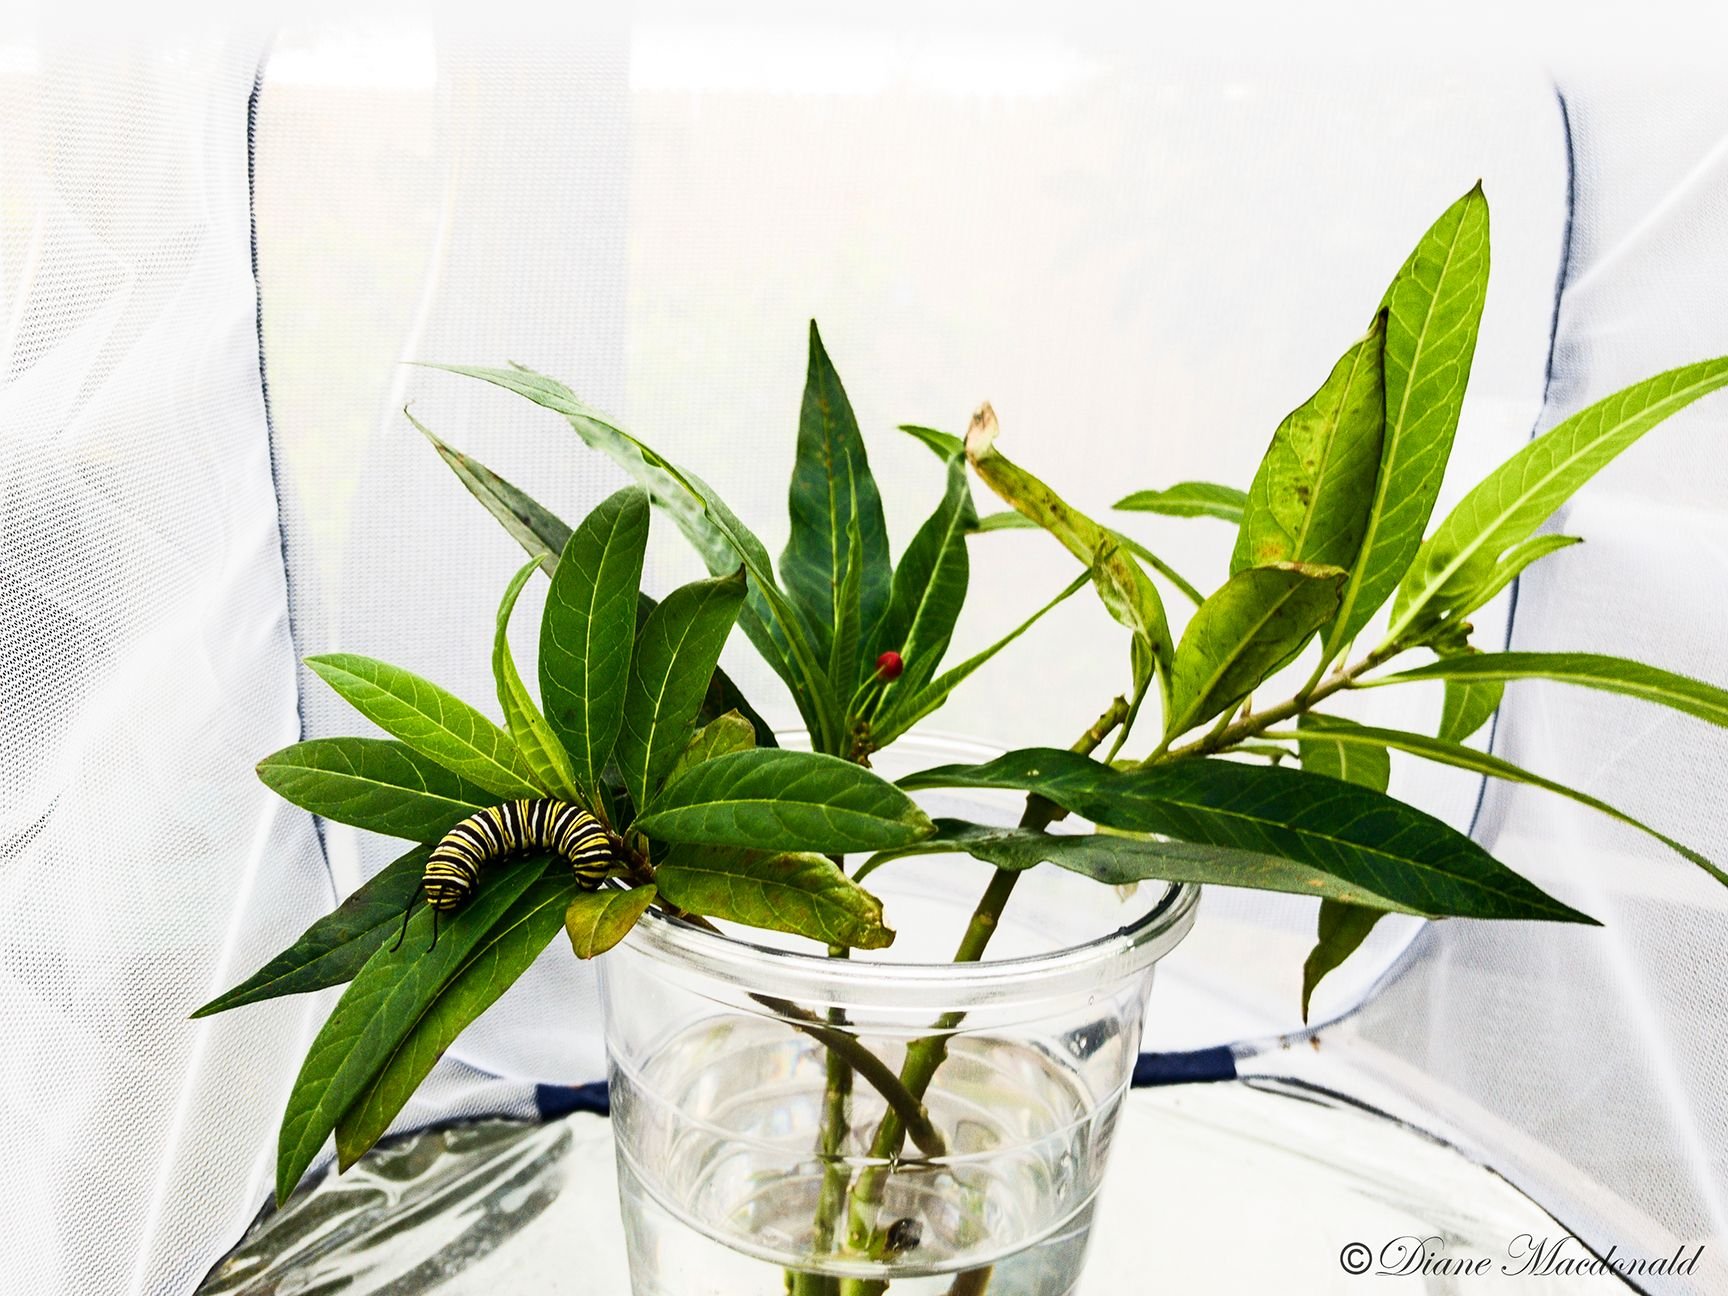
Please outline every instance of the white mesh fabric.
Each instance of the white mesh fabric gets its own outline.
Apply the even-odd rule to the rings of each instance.
[[[385,659],[433,679],[491,713],[497,712],[490,660],[496,602],[523,556],[401,415],[404,402],[447,439],[524,486],[572,522],[622,483],[621,476],[522,400],[502,400],[479,384],[404,367],[404,358],[501,363],[507,356],[563,375],[602,404],[622,397],[627,125],[623,47],[616,37],[500,51],[465,45],[456,61],[440,60],[421,32],[306,37],[291,30],[280,34],[265,70],[257,131],[259,268],[274,425],[282,454],[286,550],[297,635],[302,652],[351,651]],[[495,1089],[499,1104],[524,1102],[525,1082],[584,1083],[604,1074],[592,971],[557,949],[451,1048],[450,1058],[509,1080]],[[326,834],[339,875],[350,886],[398,854],[403,844],[329,825]],[[313,675],[302,672],[308,735],[366,733],[370,727]],[[517,607],[518,666],[532,680],[542,582]],[[415,1126],[445,1113],[435,1096],[412,1105],[401,1123]]]
[[[0,31],[0,681],[0,874],[6,913],[0,936],[0,1143],[6,1150],[0,1214],[0,1288],[32,1296],[184,1291],[231,1242],[266,1191],[274,1126],[320,1006],[302,999],[198,1024],[187,1013],[277,950],[333,898],[309,819],[266,793],[250,771],[257,756],[298,736],[282,568],[258,364],[249,244],[245,116],[257,51],[248,43],[154,38],[120,48],[35,42]]]
[[[1405,974],[1329,1040],[1325,1053],[1352,1067],[1341,1082],[1441,1126],[1519,1183],[1590,1243],[1627,1254],[1667,1255],[1682,1243],[1707,1245],[1696,1276],[1645,1279],[1651,1292],[1720,1291],[1728,1284],[1721,1252],[1728,1233],[1728,1112],[1724,1112],[1722,1014],[1728,898],[1720,886],[1640,833],[1532,789],[1494,787],[1487,797],[1478,836],[1499,856],[1605,923],[1604,929],[1452,924],[1434,926]],[[1714,80],[1656,72],[1564,77],[1576,159],[1576,208],[1555,353],[1554,380],[1543,426],[1626,385],[1675,365],[1728,352],[1728,261],[1719,232],[1728,194],[1728,97]],[[1610,466],[1555,519],[1553,529],[1585,539],[1522,581],[1511,646],[1536,651],[1581,650],[1630,656],[1720,684],[1728,681],[1728,619],[1719,593],[1728,570],[1727,406],[1711,399],[1669,421]],[[1728,811],[1728,744],[1719,728],[1627,699],[1539,682],[1510,686],[1495,749],[1515,762],[1601,797],[1719,860]],[[1307,1050],[1263,1064],[1280,1070]]]

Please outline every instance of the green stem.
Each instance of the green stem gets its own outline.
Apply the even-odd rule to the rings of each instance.
[[[818,1138],[818,1154],[824,1169],[811,1245],[812,1256],[823,1256],[832,1252],[838,1222],[850,1180],[850,1170],[843,1156],[845,1143],[850,1129],[850,1101],[853,1084],[853,1068],[843,1055],[831,1049],[826,1052],[826,1072],[822,1120]],[[847,1024],[844,1009],[831,1006],[827,1015],[829,1025],[843,1029]],[[831,958],[844,959],[850,956],[845,946],[830,946],[828,953]]]
[[[902,1121],[914,1143],[929,1157],[946,1156],[947,1142],[931,1121],[927,1110],[919,1097],[910,1092],[891,1068],[847,1031],[829,1026],[824,1019],[794,1003],[774,996],[752,993],[750,997],[794,1028],[814,1038],[832,1052],[840,1054],[860,1078],[881,1094],[898,1120]]]
[[[861,1174],[852,1196],[848,1242],[849,1248],[873,1253],[881,1246],[874,1223],[886,1181],[905,1143],[906,1131],[896,1112],[885,1112],[872,1140],[868,1165]],[[973,912],[954,957],[954,963],[980,962],[999,925],[1001,916],[1021,873],[997,868]],[[899,1077],[908,1092],[921,1101],[948,1053],[949,1037],[965,1016],[957,1011],[941,1015],[931,1033],[909,1044]],[[1094,751],[1128,716],[1131,706],[1119,696],[1071,749],[1087,755]],[[1061,818],[1064,812],[1040,796],[1030,795],[1020,821],[1020,827],[1038,830]],[[842,1284],[842,1296],[877,1296],[887,1285],[855,1280]]]
[[[1211,755],[1258,736],[1282,721],[1299,716],[1324,699],[1353,686],[1359,677],[1404,649],[1402,644],[1388,644],[1379,648],[1350,667],[1333,673],[1323,681],[1305,688],[1286,701],[1258,712],[1243,716],[1186,745],[1157,751],[1143,762],[1143,766],[1192,757]]]
[[[789,1025],[815,1039],[831,1052],[840,1054],[859,1076],[880,1094],[905,1125],[914,1143],[927,1155],[935,1157],[947,1154],[946,1141],[933,1124],[921,1100],[910,1093],[890,1067],[847,1031],[831,1027],[813,1012],[786,999],[753,992],[750,998]],[[668,907],[668,911],[705,930],[718,934],[718,930],[707,919]]]

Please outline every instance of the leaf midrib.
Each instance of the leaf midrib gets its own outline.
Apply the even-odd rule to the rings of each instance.
[[[1438,289],[1450,271],[1466,222],[1467,211],[1461,211],[1436,282],[1436,291],[1430,298],[1405,377],[1397,422],[1384,429],[1384,442],[1373,502],[1362,541],[1358,548],[1357,564],[1343,596],[1333,624],[1342,629],[1348,624],[1367,578],[1368,564],[1365,560],[1373,554],[1385,514],[1385,499],[1390,486],[1390,455],[1395,453],[1403,438],[1406,417],[1414,384],[1412,380],[1428,341],[1429,329],[1441,298]],[[1391,303],[1388,298],[1388,339],[1392,316]],[[1328,653],[1338,645],[1327,643]]]
[[[1325,488],[1329,478],[1327,469],[1331,462],[1332,450],[1337,441],[1347,408],[1369,347],[1362,341],[1351,348],[1354,358],[1332,415],[1328,418],[1323,447],[1317,459],[1318,471],[1314,484],[1314,491],[1298,532],[1292,538],[1291,558],[1295,561],[1311,561],[1303,548],[1321,510],[1322,501],[1329,498]],[[1382,336],[1381,353],[1385,349]]]
[[[1707,689],[1715,688],[1707,683],[1632,660],[1589,654],[1486,654],[1434,663],[1414,670],[1363,682],[1369,687],[1405,682],[1454,679],[1513,682],[1532,678],[1547,679],[1580,687],[1602,687],[1602,680],[1610,680],[1616,687],[1606,690],[1653,700],[1674,699],[1712,712],[1719,718],[1709,722],[1728,727],[1728,707],[1673,683],[1701,685]],[[1622,678],[1544,662],[1528,664],[1522,669],[1516,664],[1498,665],[1495,659],[1507,656],[1536,657],[1585,657],[1619,665],[1628,665],[1655,673],[1657,680],[1649,681]],[[1686,707],[1663,702],[1675,709],[1702,719]]]
[[[1322,724],[1312,731],[1340,745],[1397,750],[1479,774],[1534,787],[1568,798],[1649,835],[1695,863],[1721,875],[1705,857],[1621,810],[1586,793],[1548,779],[1493,754],[1422,735],[1359,725],[1349,729]]]
[[[642,763],[640,773],[642,798],[644,802],[653,790],[649,786],[653,763],[655,740],[660,730],[660,710],[670,686],[671,678],[679,657],[695,630],[712,597],[710,591],[704,591],[698,599],[674,646],[669,635],[662,636],[670,647],[665,670],[661,672],[659,680],[650,696],[651,705],[648,712],[647,731],[643,737]],[[626,723],[630,711],[626,706]]]
[[[369,1105],[377,1081],[382,1080],[396,1060],[411,1044],[421,1025],[439,1003],[442,996],[486,957],[497,955],[497,947],[508,937],[547,909],[568,901],[568,894],[561,894],[552,896],[523,913],[519,919],[507,925],[494,928],[470,953],[468,957],[452,972],[439,992],[428,999],[395,1046],[388,1053],[359,1101]]]
[[[1248,632],[1239,640],[1235,650],[1220,662],[1218,669],[1206,678],[1204,686],[1180,716],[1180,729],[1172,725],[1171,736],[1178,735],[1197,722],[1193,717],[1205,704],[1213,691],[1236,662],[1240,661],[1246,650],[1254,644],[1259,633],[1274,619],[1288,601],[1304,589],[1305,582],[1313,578],[1305,577],[1287,588],[1277,601],[1263,606],[1262,613],[1258,620],[1252,622]]]
[[[1165,794],[1160,794],[1149,799],[1269,828],[1281,830],[1327,843],[1346,850],[1371,855],[1390,863],[1408,866],[1425,875],[1431,875],[1478,888],[1520,904],[1530,905],[1529,899],[1499,888],[1483,880],[1467,878],[1456,872],[1447,872],[1442,866],[1409,856],[1390,853],[1383,847],[1369,845],[1308,827],[1300,827],[1275,820],[1262,818],[1239,809],[1221,807],[1198,801],[1190,802]]]
[[[1402,615],[1393,622],[1387,634],[1388,643],[1397,637],[1468,560],[1476,555],[1504,522],[1559,475],[1630,425],[1678,400],[1682,407],[1689,402],[1695,389],[1723,386],[1718,376],[1713,376],[1672,392],[1653,405],[1639,407],[1636,413],[1613,424],[1611,429],[1589,438],[1571,454],[1555,462],[1549,471],[1541,475],[1534,486],[1521,485],[1509,505],[1496,514],[1490,524],[1476,528],[1475,539],[1460,547],[1453,559],[1441,567],[1434,577],[1423,582],[1419,592],[1414,592]],[[1660,423],[1668,415],[1664,412],[1653,420]]]
[[[814,813],[858,819],[875,824],[892,824],[910,828],[918,826],[914,820],[836,805],[831,802],[800,801],[774,797],[754,797],[730,797],[670,807],[657,807],[643,818],[659,818],[682,814],[703,814],[736,809],[762,809],[775,813],[788,808],[799,813]]]
[[[929,577],[911,620],[902,650],[907,660],[916,660],[916,649],[922,647],[920,632],[928,609],[932,606],[939,576],[948,568],[965,559],[963,518],[966,512],[963,494],[949,511]],[[953,542],[957,533],[961,538],[960,548],[953,550]]]
[[[438,714],[428,711],[418,700],[420,685],[425,684],[433,690],[433,699],[438,699],[441,690],[427,682],[407,676],[412,693],[408,696],[392,691],[376,681],[342,666],[330,663],[328,659],[321,659],[321,664],[372,693],[374,698],[397,702],[445,735],[482,765],[495,771],[504,780],[514,782],[520,790],[535,791],[530,780],[524,779],[524,772],[504,763],[497,754],[510,741],[508,735],[458,699],[453,699],[461,709],[453,713],[469,725],[470,734],[485,732],[500,740],[491,752],[451,727],[444,719],[441,708]],[[421,752],[434,761],[439,758]]]
[[[377,788],[440,801],[456,807],[484,808],[484,804],[455,799],[446,794],[431,791],[423,781],[418,789],[401,784],[384,782],[376,778],[350,770],[333,770],[321,766],[283,762],[272,766],[273,769],[296,771],[330,776],[351,781],[372,788]]]

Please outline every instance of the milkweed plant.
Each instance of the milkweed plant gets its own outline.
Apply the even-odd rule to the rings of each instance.
[[[960,948],[980,958],[1021,872],[1048,863],[1118,885],[1152,879],[1319,896],[1318,937],[1302,971],[1301,1006],[1385,914],[1592,923],[1443,822],[1386,794],[1390,752],[1547,789],[1642,830],[1726,884],[1728,876],[1699,853],[1605,803],[1466,744],[1494,712],[1507,681],[1536,678],[1616,692],[1728,726],[1728,691],[1633,660],[1601,654],[1480,650],[1469,619],[1533,563],[1578,541],[1540,528],[1572,493],[1663,419],[1728,383],[1728,358],[1704,360],[1651,377],[1580,411],[1523,446],[1429,528],[1471,368],[1489,272],[1489,209],[1478,185],[1427,230],[1368,322],[1315,392],[1281,421],[1247,490],[1195,481],[1127,495],[1117,510],[1220,520],[1236,529],[1227,580],[1206,595],[1135,539],[1079,510],[1000,450],[995,413],[982,406],[962,435],[907,425],[946,465],[941,498],[895,560],[858,422],[814,324],[789,494],[790,537],[778,561],[712,489],[555,381],[523,368],[451,368],[544,406],[634,479],[573,527],[416,421],[441,458],[528,554],[499,603],[491,657],[502,723],[408,670],[349,653],[311,657],[309,667],[389,737],[302,741],[262,760],[258,774],[279,795],[316,815],[405,841],[406,851],[264,967],[195,1015],[347,983],[295,1080],[281,1128],[275,1189],[286,1198],[332,1135],[343,1169],[372,1147],[447,1047],[564,932],[579,959],[603,955],[649,910],[790,932],[839,955],[893,940],[867,874],[902,856],[965,853],[996,866]],[[869,760],[931,713],[983,663],[1088,584],[1127,636],[1121,691],[1072,741],[885,781]],[[977,538],[1005,528],[1041,528],[1076,559],[1076,577],[1001,640],[959,663],[947,660]],[[817,1037],[888,1100],[875,1149],[940,1145],[919,1101],[941,1056],[938,1038],[913,1043],[897,1075],[839,1031]],[[717,661],[735,625],[787,685],[812,750],[785,750]],[[1382,729],[1327,713],[1327,703],[1357,690],[1428,683],[1445,689],[1437,733]],[[639,588],[655,510],[694,546],[712,575],[656,601]],[[929,819],[909,793],[936,788],[1008,788],[1028,798],[1016,827]],[[538,699],[513,662],[507,632],[518,596],[536,578],[549,581],[539,632]],[[1313,663],[1289,697],[1266,699],[1260,687],[1300,660]],[[1009,507],[982,517],[974,510],[972,476]],[[1193,606],[1175,635],[1165,594]],[[1385,631],[1363,636],[1389,601]]]

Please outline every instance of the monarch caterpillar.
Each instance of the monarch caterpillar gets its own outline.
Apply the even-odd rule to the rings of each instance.
[[[598,887],[620,864],[609,832],[594,816],[574,804],[545,798],[510,801],[483,809],[453,826],[430,852],[419,886],[434,914],[434,946],[437,916],[457,911],[472,898],[484,865],[527,850],[547,850],[568,862],[584,888]]]

